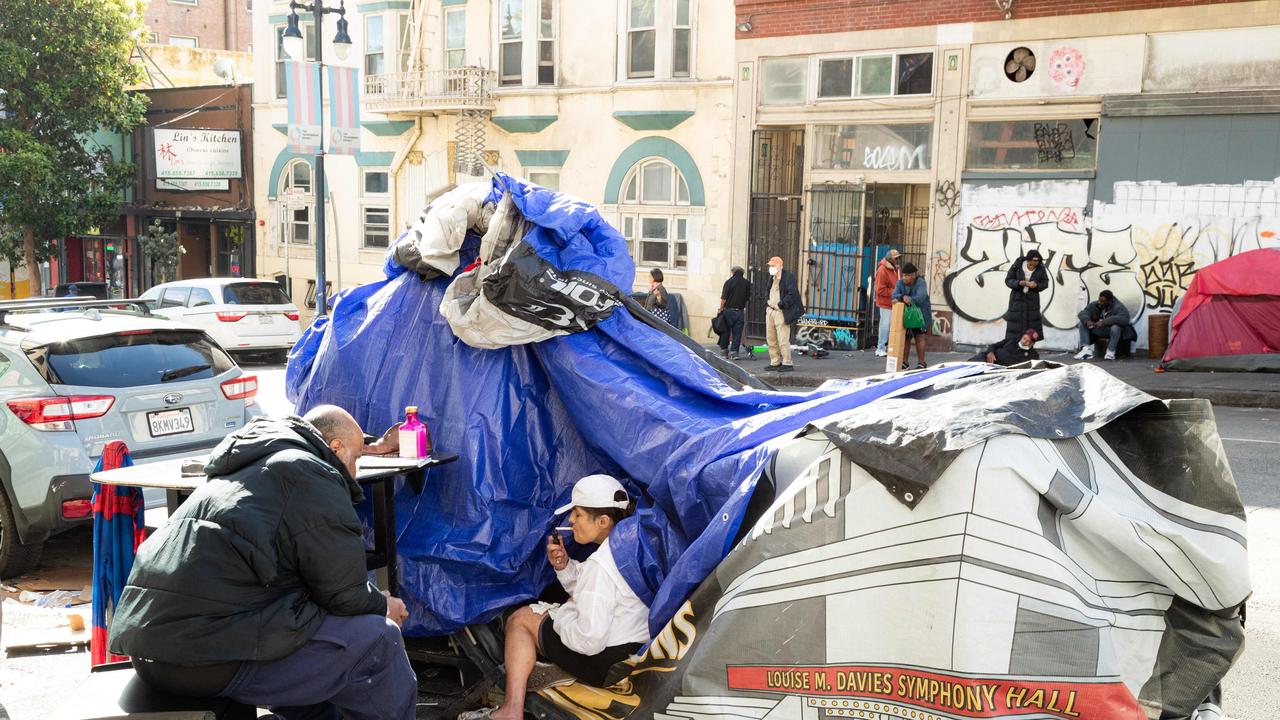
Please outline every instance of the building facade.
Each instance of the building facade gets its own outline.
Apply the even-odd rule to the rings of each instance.
[[[737,0],[735,165],[732,222],[746,230],[731,252],[758,271],[771,254],[798,268],[809,314],[797,336],[842,347],[865,347],[873,334],[869,294],[873,263],[894,247],[920,268],[934,302],[933,347],[982,345],[1003,337],[1008,294],[1003,275],[1022,252],[1038,247],[1046,258],[1052,286],[1040,296],[1048,344],[1063,349],[1076,345],[1076,313],[1099,291],[1110,288],[1136,315],[1140,346],[1146,346],[1149,317],[1173,312],[1197,268],[1235,253],[1280,244],[1280,1],[1142,0],[1063,4],[1037,0],[838,4],[773,0]]]
[[[252,53],[252,34],[253,0],[155,0],[147,4],[144,19],[149,35],[143,41],[150,44]]]
[[[649,268],[663,268],[670,290],[684,294],[693,326],[704,328],[718,306],[719,289],[731,261],[730,187],[733,168],[733,6],[709,0],[412,0],[387,0],[347,4],[353,44],[347,63],[362,70],[361,151],[355,156],[327,156],[329,291],[379,279],[385,250],[437,194],[455,183],[482,178],[487,170],[501,170],[579,197],[602,208],[607,218],[627,235],[637,264],[637,288],[647,289]],[[299,306],[314,304],[314,162],[310,156],[296,156],[287,150],[283,52],[279,41],[289,15],[286,2],[256,4],[255,47],[276,49],[256,54],[256,103],[260,276],[291,277]],[[301,17],[310,48],[319,36],[329,61],[335,25],[329,19],[319,34]]]

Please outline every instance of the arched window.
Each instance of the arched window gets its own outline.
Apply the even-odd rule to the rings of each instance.
[[[639,266],[683,269],[687,267],[690,218],[690,197],[687,183],[678,169],[664,158],[647,158],[636,163],[627,174],[622,185],[623,190],[619,198],[619,224],[627,240],[634,259]]]
[[[302,159],[295,159],[289,163],[281,174],[278,199],[281,204],[281,227],[282,241],[297,244],[311,244],[311,221],[314,198],[313,171],[310,163]]]

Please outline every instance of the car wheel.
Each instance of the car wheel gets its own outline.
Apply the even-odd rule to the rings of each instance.
[[[0,578],[6,579],[30,572],[38,566],[44,543],[22,544],[17,534],[11,502],[4,491],[0,489]]]

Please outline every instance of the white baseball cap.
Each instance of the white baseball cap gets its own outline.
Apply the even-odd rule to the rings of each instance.
[[[596,509],[611,508],[626,509],[629,505],[629,497],[620,482],[612,476],[601,474],[585,476],[577,482],[573,488],[571,502],[555,511],[556,516],[565,513],[576,507]],[[622,499],[617,499],[620,495]]]

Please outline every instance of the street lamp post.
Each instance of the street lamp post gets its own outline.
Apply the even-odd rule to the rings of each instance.
[[[290,14],[283,37],[284,51],[294,60],[306,61],[305,39],[299,28],[298,10],[309,11],[313,14],[315,28],[316,62],[320,69],[320,76],[317,86],[320,103],[320,145],[315,160],[316,226],[317,236],[315,244],[316,276],[316,308],[318,317],[327,314],[325,263],[325,243],[326,197],[324,164],[325,152],[323,92],[324,72],[322,30],[324,14],[334,13],[338,15],[337,30],[333,41],[335,53],[341,62],[346,59],[351,47],[351,40],[345,15],[345,0],[341,1],[338,8],[328,8],[319,0],[309,3],[301,3],[296,0],[290,0]]]

